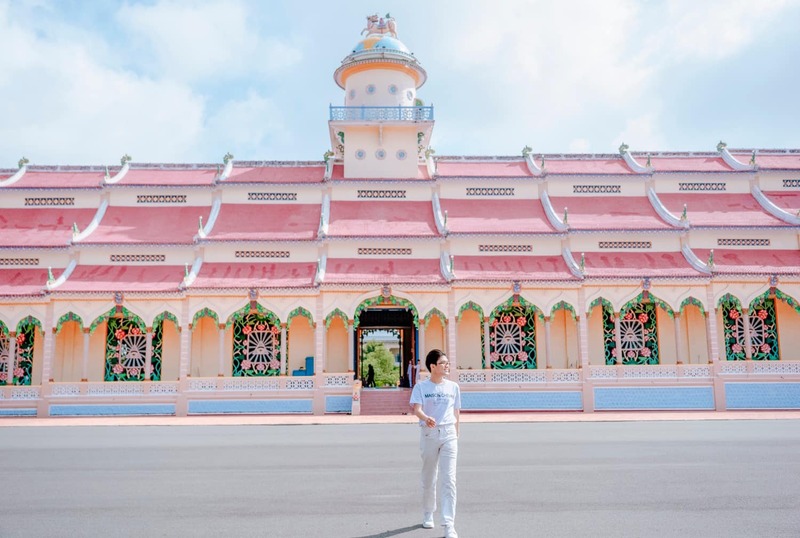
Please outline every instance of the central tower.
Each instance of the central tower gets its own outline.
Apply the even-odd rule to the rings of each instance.
[[[344,164],[344,178],[420,178],[419,165],[424,159],[434,122],[433,106],[424,106],[416,91],[426,82],[427,74],[412,53],[397,37],[395,20],[387,14],[384,19],[375,15],[367,17],[367,25],[361,33],[367,36],[359,42],[334,73],[335,82],[345,91],[344,106],[331,106],[329,126],[334,158]]]

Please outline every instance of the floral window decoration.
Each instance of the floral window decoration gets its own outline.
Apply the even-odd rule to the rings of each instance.
[[[20,323],[16,338],[16,355],[13,367],[12,378],[13,385],[31,385],[31,381],[33,365],[35,334],[36,323],[29,318]]]
[[[753,304],[750,312],[747,316],[750,327],[751,356],[753,360],[780,360],[777,332],[777,326],[774,301],[768,298],[764,298]],[[721,303],[724,324],[725,346],[727,360],[746,360],[745,315],[737,301],[727,300]]]
[[[495,369],[536,369],[535,310],[519,306],[512,306],[498,312],[490,324],[490,351],[491,367]]]
[[[238,377],[269,376],[275,376],[280,374],[280,328],[275,321],[264,315],[257,313],[253,313],[242,317],[234,322],[233,367],[233,376]]]
[[[623,364],[659,364],[659,354],[655,305],[651,303],[635,303],[621,313],[620,326],[620,350]]]
[[[609,305],[603,303],[602,308],[603,338],[605,365],[615,365],[617,361],[617,355],[615,333],[615,317],[613,308]]]
[[[10,350],[9,346],[10,342],[8,336],[4,334],[0,334],[0,384],[6,384],[8,379],[7,371],[7,364],[9,356]]]
[[[132,318],[113,318],[108,318],[106,342],[105,381],[143,381],[145,377],[147,338],[146,331]]]

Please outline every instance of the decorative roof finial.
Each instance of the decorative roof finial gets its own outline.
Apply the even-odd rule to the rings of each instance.
[[[327,150],[323,155],[323,159],[326,164],[328,163],[329,159],[335,155],[333,151],[329,150]]]
[[[647,156],[646,167],[651,168],[651,156],[648,152]]]
[[[203,220],[202,216],[203,215],[199,216],[199,220],[198,227],[199,231],[202,231],[203,229]]]
[[[452,274],[454,271],[454,255],[450,255],[449,258],[449,272]]]
[[[629,151],[629,146],[625,143],[623,142],[619,147],[619,152],[620,154],[624,154]]]
[[[361,36],[365,33],[368,35],[377,34],[381,35],[386,34],[390,34],[392,37],[397,38],[396,25],[395,19],[388,12],[383,19],[376,13],[366,17],[367,25],[361,32]]]
[[[685,221],[688,219],[687,210],[688,212],[688,207],[686,203],[684,203],[681,217],[681,221]]]
[[[526,145],[522,150],[522,155],[525,159],[526,158],[531,154],[532,151],[532,149],[530,146]]]
[[[189,265],[190,264],[186,263],[185,264],[184,278],[188,278],[189,274]]]
[[[126,153],[126,154],[123,155],[120,160],[121,165],[123,166],[127,163],[131,162],[132,159],[130,155]]]
[[[29,163],[29,160],[25,157],[23,156],[18,162],[18,168],[21,168]]]
[[[714,268],[715,265],[714,260],[714,251],[712,248],[709,253],[707,264],[708,268]]]
[[[727,144],[723,141],[720,140],[716,147],[717,151],[721,153],[721,152],[727,148]]]
[[[78,236],[80,232],[76,222],[73,222],[72,229],[72,231],[73,237]]]
[[[434,153],[435,155],[435,150],[431,147],[429,146],[425,151],[425,155],[426,159],[431,157]]]
[[[445,229],[447,225],[448,215],[448,210],[445,209],[444,211],[443,218],[443,222]]]
[[[756,151],[755,148],[752,152],[751,158],[749,162],[750,165],[756,165]]]
[[[223,162],[227,165],[230,161],[234,159],[233,153],[227,152],[223,158]]]
[[[581,253],[580,264],[580,270],[582,273],[585,272],[585,253]]]
[[[543,171],[545,167],[545,159],[544,154],[541,154],[540,159],[540,167]]]
[[[564,209],[563,218],[563,222],[566,226],[568,223],[568,209],[565,205]]]

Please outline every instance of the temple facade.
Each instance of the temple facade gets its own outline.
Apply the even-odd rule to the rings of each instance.
[[[444,349],[462,388],[464,410],[703,410],[800,408],[800,150],[730,149],[722,141],[711,151],[642,153],[622,144],[617,154],[541,154],[526,146],[517,156],[437,156],[429,145],[436,115],[418,94],[429,74],[397,35],[394,20],[370,17],[362,38],[333,73],[344,102],[328,109],[331,147],[320,162],[241,162],[228,153],[220,164],[157,164],[136,162],[126,155],[114,166],[35,165],[22,158],[17,169],[0,169],[0,415],[194,415],[228,413],[390,413],[389,401],[408,402],[408,388],[422,374],[417,364],[432,347]]]

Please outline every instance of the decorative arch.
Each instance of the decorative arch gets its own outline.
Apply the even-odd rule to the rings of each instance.
[[[39,330],[43,332],[43,328],[42,324],[40,320],[32,316],[27,316],[18,322],[17,329],[17,333],[22,331],[29,327],[34,326],[39,328]]]
[[[145,331],[146,325],[142,318],[132,312],[125,307],[121,307],[121,311],[122,317],[132,320],[135,325],[142,331]],[[114,307],[94,320],[90,327],[90,333],[93,333],[101,323],[117,316],[117,311],[116,307]]]
[[[446,317],[438,308],[433,308],[423,317],[424,323],[424,328],[427,328],[433,318],[434,317],[438,317],[443,327],[446,325]]]
[[[800,314],[800,304],[792,297],[778,289],[775,289],[774,296],[777,299],[781,300]],[[761,303],[766,299],[770,298],[770,290],[768,290],[753,299],[749,306],[749,310],[752,310],[757,304]]]
[[[741,301],[735,296],[729,293],[727,293],[720,297],[717,302],[717,308],[719,308],[726,304],[734,307],[741,311],[742,309]]]
[[[674,311],[668,304],[654,294],[649,293],[649,301],[654,304],[665,310],[670,317],[674,319]],[[644,300],[644,293],[642,292],[635,297],[624,304],[620,310],[621,313],[640,303]]]
[[[280,375],[281,359],[281,323],[277,315],[256,303],[255,313],[249,305],[232,314],[228,321],[228,325],[233,324],[233,377],[251,377],[274,376]]]
[[[12,371],[8,373],[13,385],[32,385],[32,376],[36,326],[42,332],[42,324],[38,319],[32,316],[27,316],[18,322],[16,334],[16,355],[12,364]]]
[[[535,369],[537,365],[536,324],[536,316],[543,318],[541,311],[521,298],[517,303],[512,298],[495,308],[490,316],[489,343],[489,360],[491,369]]]
[[[213,310],[207,307],[205,307],[194,314],[192,321],[193,328],[201,318],[205,317],[209,317],[213,319],[216,324],[219,324],[219,317],[217,313]]]
[[[251,314],[251,306],[248,304],[230,315],[226,322],[226,328],[229,328],[232,324],[245,318]],[[255,311],[269,320],[270,324],[280,327],[281,323],[280,320],[274,312],[270,311],[257,302]]]
[[[62,328],[63,324],[69,322],[73,321],[77,322],[83,330],[83,322],[82,318],[78,315],[71,311],[70,311],[59,318],[56,324],[56,333],[59,333]]]
[[[481,321],[485,317],[483,309],[477,304],[472,301],[468,301],[467,303],[463,304],[460,308],[456,319],[459,321],[465,311],[470,310],[477,312]]]
[[[315,325],[314,320],[312,314],[308,310],[303,307],[297,307],[288,314],[287,321],[287,329],[290,328],[293,319],[297,316],[301,316],[306,318],[309,322],[312,327]]]
[[[612,303],[604,297],[600,296],[591,301],[586,312],[590,315],[595,306],[600,305],[605,309],[610,309],[613,314],[614,308]]]
[[[532,311],[544,323],[544,313],[537,306],[520,296],[519,295],[518,300],[519,305]],[[490,316],[490,322],[494,320],[499,312],[506,310],[514,306],[514,297],[509,297],[506,301],[495,307]]]
[[[162,324],[165,319],[172,321],[177,327],[181,327],[180,326],[178,319],[175,315],[168,311],[164,311],[159,314],[154,318],[153,323],[153,328],[157,325]]]
[[[346,313],[344,313],[340,308],[335,308],[325,319],[325,324],[326,330],[329,329],[331,324],[336,317],[342,320],[346,329],[349,323],[349,319]]]
[[[561,310],[566,310],[572,315],[572,319],[576,321],[577,317],[576,312],[573,306],[565,301],[560,301],[554,305],[551,309],[550,314],[551,318],[556,311]]]
[[[390,304],[407,308],[412,312],[413,318],[413,323],[416,328],[419,328],[419,317],[417,309],[412,302],[404,298],[391,295],[387,297],[378,296],[364,300],[356,309],[354,316],[354,327],[358,328],[360,314],[366,309],[372,306],[379,305]]]
[[[701,301],[691,296],[684,299],[681,303],[678,311],[682,314],[686,306],[691,305],[696,307],[700,310],[701,314],[705,315],[706,313],[705,309]]]
[[[0,319],[0,334],[2,334],[4,336],[8,336],[9,332],[8,327]]]

